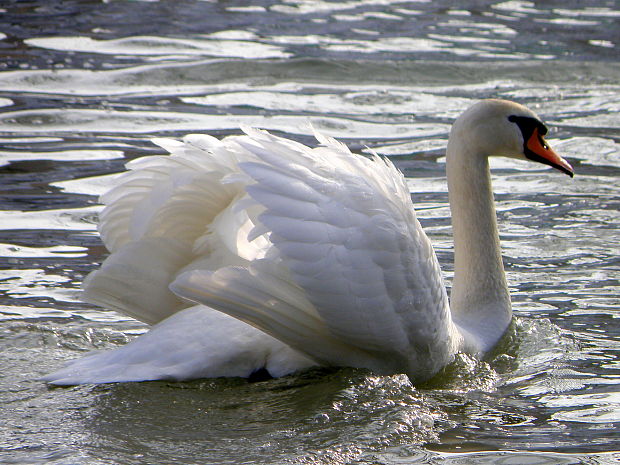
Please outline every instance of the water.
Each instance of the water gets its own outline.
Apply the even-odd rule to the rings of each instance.
[[[618,324],[620,124],[620,10],[614,1],[401,2],[386,0],[351,1],[151,2],[41,1],[0,3],[0,298],[0,462],[21,464],[284,463],[333,464],[468,464],[472,463],[537,464],[617,463],[620,458],[620,328]],[[448,280],[452,270],[451,237],[443,157],[450,123],[470,103],[485,97],[513,98],[534,108],[549,123],[551,144],[574,164],[578,175],[572,180],[545,167],[495,159],[494,181],[503,248],[516,319],[500,346],[483,362],[462,356],[433,381],[414,389],[403,376],[381,377],[360,370],[317,370],[277,380],[253,383],[236,379],[49,388],[36,379],[90,350],[115,347],[146,330],[142,323],[80,303],[78,293],[82,278],[102,261],[106,253],[96,234],[97,196],[129,159],[159,152],[148,139],[200,131],[220,136],[237,132],[238,124],[256,125],[310,144],[308,123],[363,152],[369,147],[391,157],[408,178],[420,219],[434,242]]]

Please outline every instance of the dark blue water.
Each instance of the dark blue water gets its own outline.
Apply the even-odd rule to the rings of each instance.
[[[311,463],[321,464],[486,463],[571,464],[616,463],[620,458],[620,329],[618,323],[619,267],[620,9],[615,1],[401,2],[388,0],[335,2],[41,1],[0,2],[0,287],[0,463],[110,464],[197,463]],[[433,241],[449,281],[452,268],[451,234],[443,158],[450,124],[459,113],[480,98],[504,97],[528,104],[550,124],[550,143],[577,168],[573,181],[541,167],[503,159],[494,164],[494,183],[503,249],[516,318],[507,337],[486,361],[461,357],[434,381],[414,389],[403,376],[380,377],[358,370],[315,371],[272,381],[210,380],[182,383],[161,382],[51,389],[36,379],[90,350],[119,346],[147,329],[141,323],[79,302],[80,281],[107,255],[96,233],[97,198],[129,159],[159,152],[149,139],[201,131],[219,136],[238,132],[239,124],[258,126],[312,144],[308,123],[363,153],[368,147],[391,157],[408,178],[418,215]]]

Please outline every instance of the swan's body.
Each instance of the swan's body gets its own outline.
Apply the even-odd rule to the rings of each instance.
[[[129,171],[101,200],[107,205],[101,215],[100,232],[112,255],[85,282],[85,299],[156,325],[151,331],[118,350],[90,355],[44,378],[50,383],[67,384],[250,375],[263,367],[276,377],[314,365],[366,367],[380,374],[406,373],[414,382],[429,378],[451,361],[458,350],[481,354],[493,347],[506,330],[512,315],[501,257],[488,164],[489,155],[533,158],[573,175],[571,166],[547,147],[541,136],[547,131],[536,115],[526,108],[508,101],[488,100],[473,106],[454,123],[447,152],[447,169],[455,244],[455,275],[450,304],[433,248],[416,218],[405,180],[389,161],[352,155],[344,145],[317,134],[321,147],[313,149],[254,129],[220,141],[209,136],[187,136],[182,141],[156,140],[171,156],[146,157],[128,164]]]

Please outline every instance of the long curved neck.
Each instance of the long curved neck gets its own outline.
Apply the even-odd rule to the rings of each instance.
[[[494,346],[509,325],[512,315],[510,300],[502,260],[488,160],[485,154],[476,153],[452,133],[447,152],[447,172],[454,241],[455,269],[450,301],[452,318],[464,337],[464,350],[476,352],[485,352]]]

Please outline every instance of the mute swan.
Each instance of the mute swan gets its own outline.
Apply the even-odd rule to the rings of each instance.
[[[274,377],[315,365],[363,367],[380,374],[406,373],[414,383],[430,378],[462,351],[483,355],[497,343],[512,319],[511,305],[503,268],[488,163],[488,155],[528,159],[547,164],[573,176],[572,166],[551,150],[543,138],[547,129],[537,116],[524,106],[504,100],[483,100],[465,111],[453,124],[447,149],[447,174],[454,235],[455,269],[450,304],[434,249],[417,220],[404,178],[389,160],[352,155],[345,145],[316,133],[320,146],[314,149],[256,129],[244,129],[245,135],[218,139],[205,135],[187,135],[182,142],[163,139],[153,141],[171,154],[132,160],[114,188],[103,195],[99,231],[111,255],[84,282],[84,299],[155,325],[149,332],[118,349],[87,356],[42,379],[52,384],[72,384],[251,375],[265,369]]]

